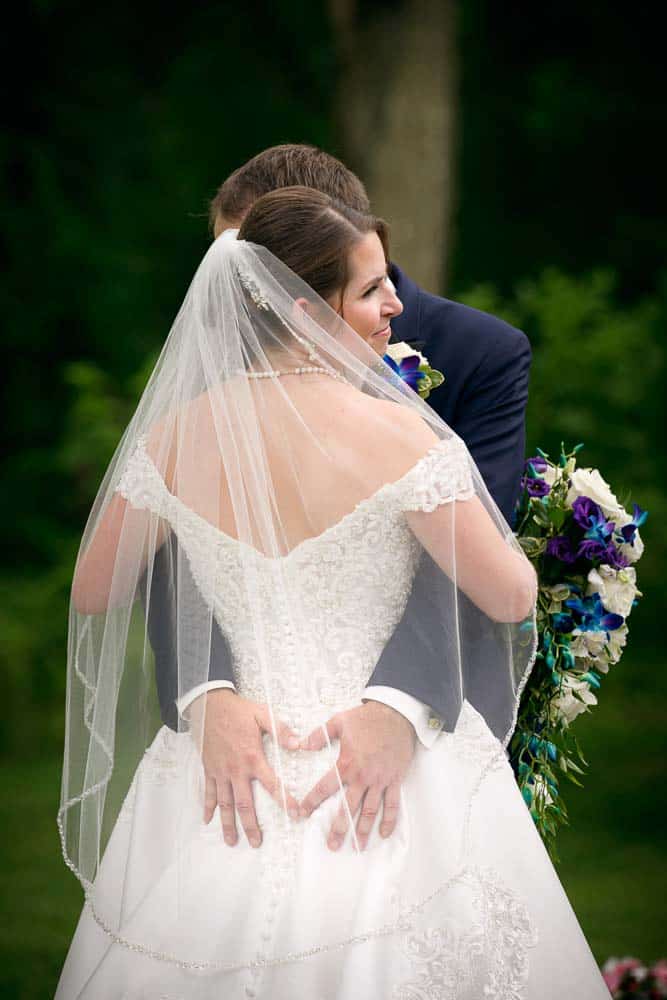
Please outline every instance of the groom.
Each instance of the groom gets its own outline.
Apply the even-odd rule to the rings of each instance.
[[[524,425],[531,352],[526,336],[497,318],[429,293],[419,287],[394,263],[389,272],[405,310],[392,323],[392,342],[404,341],[420,349],[432,367],[444,373],[446,382],[430,394],[428,403],[466,443],[496,503],[509,522],[520,487],[525,441]],[[340,739],[339,773],[347,788],[347,799],[352,816],[361,808],[356,830],[362,848],[381,808],[380,835],[388,837],[396,826],[401,783],[412,760],[416,738],[430,748],[442,727],[453,730],[461,705],[456,691],[444,698],[443,666],[434,647],[431,658],[414,656],[415,641],[430,646],[411,620],[411,603],[429,590],[429,559],[423,559],[404,615],[383,652],[365,691],[363,705],[333,716],[326,725],[330,739]],[[225,842],[237,843],[237,814],[251,846],[261,846],[251,782],[258,779],[273,795],[278,782],[264,755],[262,733],[272,731],[266,708],[235,694],[230,646],[214,622],[211,637],[209,681],[177,699],[177,667],[174,634],[175,609],[166,567],[174,559],[188,572],[174,534],[160,552],[152,586],[148,628],[155,655],[157,686],[164,722],[176,729],[179,712],[197,725],[206,702],[203,760],[206,777],[205,819],[208,823],[219,804]],[[362,182],[336,158],[310,145],[281,145],[263,151],[226,178],[211,204],[210,219],[216,237],[227,228],[237,228],[256,199],[275,189],[295,185],[313,187],[363,212],[369,212],[369,201]],[[288,799],[290,811],[305,817],[340,787],[335,768],[321,778],[300,804]],[[340,848],[348,828],[344,804],[333,822],[327,842],[332,850]],[[318,730],[300,744],[307,751],[326,746],[325,734]],[[293,750],[298,739],[285,728],[277,731],[280,743]],[[479,654],[480,691],[483,685],[483,642]],[[420,662],[418,673],[410,664]]]

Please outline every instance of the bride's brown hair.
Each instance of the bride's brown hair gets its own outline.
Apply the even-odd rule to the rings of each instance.
[[[311,188],[295,186],[273,191],[258,199],[250,209],[241,226],[237,237],[265,247],[303,280],[322,298],[329,299],[337,292],[342,296],[349,279],[348,268],[348,254],[365,234],[375,232],[380,240],[388,264],[388,228],[383,220],[356,210],[321,192]]]

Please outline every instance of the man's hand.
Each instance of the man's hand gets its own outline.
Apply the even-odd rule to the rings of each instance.
[[[414,755],[415,732],[411,724],[397,711],[379,702],[369,701],[363,705],[335,715],[325,724],[330,740],[340,739],[340,750],[337,766],[341,781],[347,786],[346,799],[350,814],[353,818],[361,805],[361,811],[356,827],[356,835],[361,850],[365,847],[369,834],[381,805],[383,809],[380,833],[385,838],[390,836],[396,825],[400,799],[400,787]],[[308,816],[327,798],[339,790],[340,785],[336,768],[332,768],[315,786],[301,802],[301,816]],[[330,849],[337,850],[343,842],[349,825],[345,802],[340,808],[332,824],[327,843]],[[303,750],[319,750],[328,745],[322,727],[318,727],[302,743]]]
[[[262,738],[262,732],[272,733],[271,720],[267,706],[245,699],[229,689],[216,689],[198,697],[188,709],[192,735],[201,752],[205,775],[205,795],[204,822],[208,824],[219,804],[224,839],[229,846],[237,844],[236,809],[249,842],[254,847],[261,846],[262,838],[256,815],[251,781],[258,780],[281,808],[284,803],[280,782],[266,760]],[[275,719],[278,744],[293,751],[299,747],[299,740],[286,724]],[[290,816],[298,818],[299,804],[285,789],[285,802]]]

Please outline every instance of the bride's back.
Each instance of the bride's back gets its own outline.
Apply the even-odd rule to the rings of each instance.
[[[282,553],[326,531],[384,485],[402,476],[419,457],[419,446],[412,445],[416,420],[423,424],[423,431],[437,440],[420,418],[397,403],[374,398],[322,375],[294,376],[275,385],[265,379],[252,384],[253,405],[259,417],[260,438],[226,470],[220,456],[221,417],[208,395],[197,400],[188,415],[188,424],[197,427],[197,454],[175,457],[165,477],[172,492],[230,537],[251,540],[261,550],[274,539]],[[256,450],[263,452],[264,481],[256,482]],[[270,508],[272,525],[263,523]]]

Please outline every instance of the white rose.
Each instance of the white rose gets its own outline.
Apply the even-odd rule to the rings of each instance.
[[[631,612],[633,602],[639,592],[636,586],[636,572],[634,568],[630,567],[617,571],[607,565],[602,565],[597,569],[592,569],[588,575],[588,581],[587,596],[597,592],[605,609],[609,612],[617,614],[626,619]]]
[[[552,704],[552,710],[555,714],[557,719],[568,725],[580,714],[588,710],[590,706],[597,705],[597,699],[591,690],[587,682],[568,676],[564,676],[561,692]]]
[[[638,561],[641,557],[644,551],[644,544],[641,538],[639,531],[635,531],[634,541],[632,544],[624,543],[617,544],[617,546],[622,555],[632,563]]]
[[[609,633],[608,648],[609,646],[609,659],[612,664],[616,664],[620,659],[627,641],[628,631],[628,626],[624,624],[618,629],[614,630]]]
[[[616,526],[623,526],[631,519],[619,504],[609,485],[602,477],[597,469],[583,468],[585,469],[575,469],[570,476],[571,485],[566,500],[567,504],[571,507],[575,499],[580,496],[585,496],[597,503],[608,518],[615,519]]]
[[[427,360],[423,354],[405,342],[389,344],[385,349],[385,353],[389,355],[397,364],[406,357],[417,356],[420,360],[420,364],[424,363],[428,364]]]
[[[572,639],[570,645],[570,650],[575,658],[582,660],[588,659],[589,654],[588,647],[585,640],[583,632]]]
[[[571,651],[575,657],[596,657],[602,652],[607,641],[607,633],[604,631],[581,631],[575,628],[572,633],[573,637],[570,647]]]
[[[616,528],[619,529],[632,522],[632,516],[623,508],[619,506],[618,510],[614,515]]]

